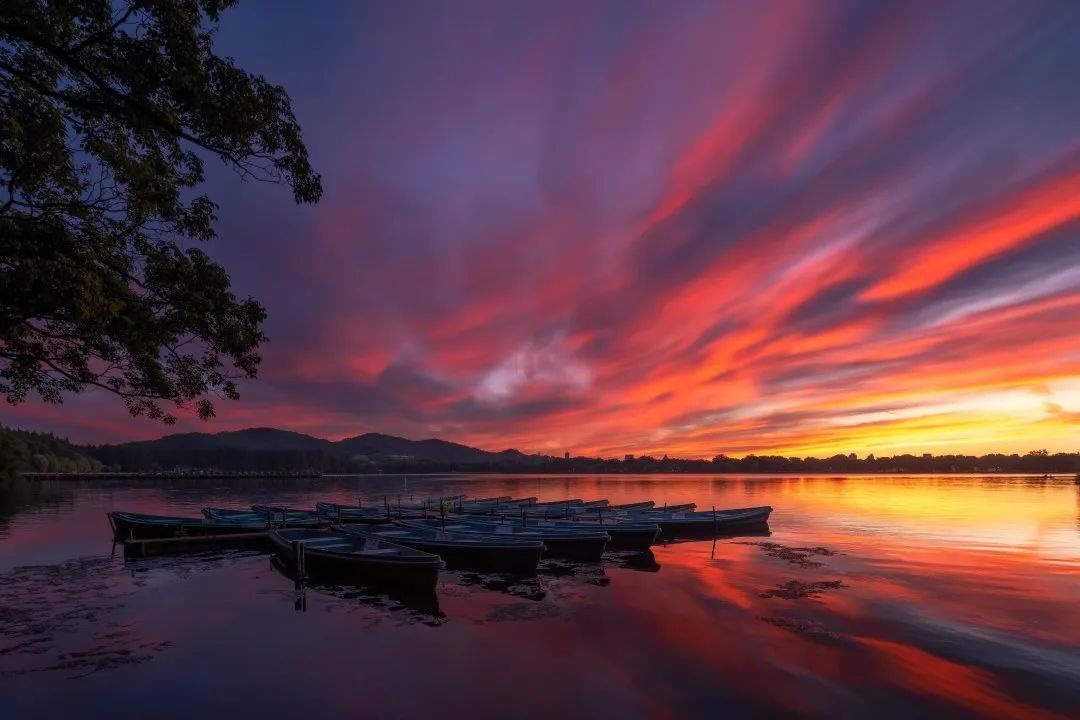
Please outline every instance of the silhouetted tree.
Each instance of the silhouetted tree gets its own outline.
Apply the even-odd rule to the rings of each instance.
[[[265,310],[254,298],[239,299],[231,292],[229,275],[200,249],[182,243],[212,238],[216,204],[194,191],[204,180],[204,159],[219,159],[243,177],[289,184],[297,202],[316,202],[321,194],[320,178],[312,169],[286,91],[214,54],[213,30],[221,12],[236,0],[75,0],[5,0],[0,5],[0,391],[14,404],[33,392],[50,403],[93,385],[118,394],[132,414],[175,421],[162,405],[192,406],[203,419],[215,412],[210,397],[237,398],[237,379],[256,376]]]

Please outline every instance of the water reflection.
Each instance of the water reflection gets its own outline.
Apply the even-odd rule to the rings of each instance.
[[[947,477],[485,477],[449,478],[341,478],[259,481],[221,487],[204,481],[154,485],[47,483],[0,492],[0,717],[58,717],[78,706],[91,715],[108,715],[122,684],[132,717],[157,713],[165,694],[175,716],[249,715],[274,719],[311,713],[313,693],[323,714],[355,715],[361,679],[365,714],[408,718],[432,709],[455,716],[542,717],[753,717],[1080,716],[1080,625],[1075,619],[1080,591],[1080,488],[1071,479]],[[275,567],[267,554],[242,552],[136,559],[111,556],[105,512],[112,509],[194,515],[205,505],[230,507],[259,502],[306,507],[316,501],[380,503],[385,495],[411,500],[444,494],[643,499],[720,508],[772,504],[771,533],[656,545],[649,554],[608,554],[600,565],[544,561],[532,578],[444,571],[435,596],[420,603],[349,585],[311,584],[298,594],[286,566]]]
[[[349,613],[357,606],[364,606],[400,620],[407,619],[437,626],[444,616],[440,610],[438,598],[435,592],[406,591],[401,589],[376,589],[350,583],[335,583],[322,580],[308,580],[303,583],[298,582],[294,566],[274,554],[270,559],[270,564],[274,571],[292,584],[296,597],[294,609],[304,612],[308,611],[308,594],[313,593],[323,597],[323,604],[335,602],[335,607]]]

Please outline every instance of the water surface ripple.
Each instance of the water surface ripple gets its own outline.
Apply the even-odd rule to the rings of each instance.
[[[1073,479],[957,476],[758,477],[726,476],[468,476],[464,477],[349,477],[308,480],[177,481],[140,484],[55,482],[0,488],[0,718],[337,717],[408,718],[437,712],[447,717],[500,718],[928,717],[1080,718],[1080,488]],[[261,502],[308,507],[318,499],[367,504],[461,493],[472,496],[525,495],[698,503],[702,509],[772,504],[771,534],[659,545],[646,555],[610,554],[598,565],[546,560],[535,578],[444,571],[432,598],[399,597],[360,587],[316,584],[298,595],[286,567],[259,551],[226,551],[176,557],[127,559],[112,546],[104,513],[111,509],[194,515],[204,506],[236,507]]]

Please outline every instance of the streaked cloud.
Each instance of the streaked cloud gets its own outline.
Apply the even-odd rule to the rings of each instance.
[[[289,87],[328,192],[317,208],[287,207],[271,189],[215,177],[223,218],[213,253],[228,265],[239,289],[264,299],[270,312],[263,376],[208,426],[185,420],[183,429],[274,425],[337,438],[373,429],[416,437],[437,435],[486,447],[612,455],[625,452],[674,454],[1028,450],[1033,447],[1076,450],[1080,371],[1080,99],[1074,88],[1080,72],[1080,6],[1066,2],[977,2],[939,4],[854,2],[373,4],[310,16],[288,3],[261,3],[226,14],[220,40],[231,55]],[[158,435],[160,427],[127,420],[115,402],[89,395],[61,408],[5,409],[4,422],[60,428],[79,439]]]

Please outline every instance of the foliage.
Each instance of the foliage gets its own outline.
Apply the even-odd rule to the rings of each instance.
[[[526,455],[514,450],[492,452],[435,439],[417,441],[372,433],[335,442],[271,428],[256,428],[215,434],[193,433],[171,435],[157,440],[85,448],[86,453],[112,467],[126,471],[165,470],[176,468],[252,471],[267,470],[320,470],[324,472],[377,472],[413,473],[436,472],[621,473],[942,473],[1065,473],[1080,470],[1080,454],[1034,451],[1026,454],[954,455],[903,455],[883,457],[842,454],[822,458],[749,455],[738,459],[719,454],[711,460],[644,456],[619,459]]]
[[[47,402],[62,402],[65,395],[97,386],[120,396],[131,413],[174,422],[167,406],[192,407],[203,419],[214,414],[211,397],[238,398],[236,380],[256,376],[265,310],[254,298],[237,299],[225,270],[188,242],[213,238],[216,204],[195,190],[204,180],[204,160],[217,158],[245,178],[288,183],[297,202],[316,202],[321,194],[320,178],[312,170],[286,91],[214,54],[213,29],[221,13],[236,0],[80,0],[6,0],[0,6],[0,392],[13,404],[35,393]]]
[[[0,480],[12,480],[21,472],[91,472],[101,468],[101,463],[89,457],[65,440],[50,434],[10,429],[0,425]]]

